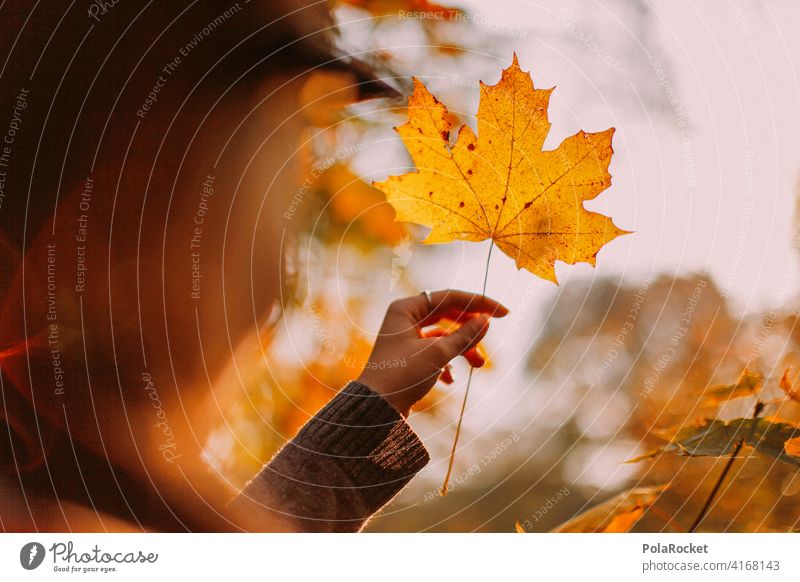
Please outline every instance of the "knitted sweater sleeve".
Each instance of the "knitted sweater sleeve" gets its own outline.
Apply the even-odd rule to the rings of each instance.
[[[233,504],[251,514],[257,514],[256,527],[268,531],[280,530],[314,532],[355,532],[361,529],[368,519],[398,493],[429,460],[428,453],[417,436],[399,413],[385,400],[365,385],[352,381],[302,428],[247,486]]]

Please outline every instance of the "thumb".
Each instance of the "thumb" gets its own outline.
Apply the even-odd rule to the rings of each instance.
[[[489,325],[489,316],[485,315],[479,315],[463,324],[460,328],[451,334],[435,340],[444,348],[444,352],[448,362],[458,356],[475,346],[487,333]]]

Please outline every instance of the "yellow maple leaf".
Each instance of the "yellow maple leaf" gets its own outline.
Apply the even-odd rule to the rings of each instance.
[[[555,261],[595,263],[596,254],[605,243],[626,232],[616,227],[609,217],[585,209],[583,203],[594,198],[612,184],[608,166],[613,152],[611,142],[614,128],[598,133],[580,132],[566,139],[554,150],[542,151],[550,127],[547,112],[551,89],[535,89],[529,73],[522,71],[515,55],[511,66],[503,71],[501,81],[492,87],[481,83],[476,135],[468,126],[461,127],[455,144],[450,143],[450,125],[447,109],[416,78],[409,104],[409,121],[397,129],[415,164],[417,170],[376,184],[397,212],[397,220],[420,224],[432,228],[424,243],[444,243],[456,240],[477,242],[490,239],[522,268],[556,283]]]

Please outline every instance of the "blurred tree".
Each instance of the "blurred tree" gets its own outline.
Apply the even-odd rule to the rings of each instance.
[[[565,393],[576,393],[577,404],[568,416],[583,430],[578,442],[605,443],[620,438],[633,439],[642,451],[664,445],[655,435],[661,430],[691,425],[696,419],[747,417],[753,409],[756,393],[730,391],[729,398],[709,398],[709,389],[720,383],[735,382],[745,368],[764,371],[766,389],[761,399],[780,397],[778,381],[786,367],[797,365],[796,314],[787,311],[738,316],[711,280],[702,275],[672,279],[665,276],[635,284],[603,279],[561,290],[529,359],[531,368],[544,383],[550,383]],[[731,471],[701,528],[710,531],[785,531],[794,527],[800,513],[800,485],[796,468],[750,452],[745,447],[742,461]],[[688,529],[715,483],[728,458],[690,458],[663,454],[639,467],[638,482],[672,483],[656,504],[660,512],[647,512],[636,528],[643,531],[668,529],[663,515],[673,516],[673,521]],[[769,403],[766,414],[792,424],[800,420],[798,403],[780,399]],[[598,421],[604,427],[609,416],[614,420],[609,430],[597,430]]]
[[[372,104],[358,101],[364,96],[358,70],[321,70],[309,73],[300,94],[306,128],[302,146],[296,154],[301,163],[297,179],[298,211],[304,232],[292,244],[294,262],[289,273],[296,277],[279,313],[261,330],[239,343],[225,372],[214,381],[215,390],[208,405],[221,419],[208,440],[204,452],[209,463],[224,473],[234,487],[241,487],[337,390],[359,373],[371,349],[372,339],[364,330],[377,330],[380,317],[391,297],[417,292],[406,268],[411,258],[412,226],[395,222],[395,214],[382,195],[352,169],[351,164],[364,150],[364,134],[377,127],[384,127],[405,114],[405,104],[385,97]],[[402,25],[401,11],[426,11],[453,17],[461,12],[421,0],[394,0],[390,2],[343,0],[329,3],[335,9],[343,5],[371,14],[373,25],[385,28]],[[371,73],[394,83],[391,56],[372,52],[357,55],[373,69]],[[441,395],[435,389],[417,409],[434,414]],[[419,18],[416,22],[433,35],[431,20]],[[430,50],[439,51],[436,43],[430,43]]]

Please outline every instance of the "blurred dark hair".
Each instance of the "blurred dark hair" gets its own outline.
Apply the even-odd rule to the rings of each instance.
[[[135,2],[76,4],[63,0],[43,2],[11,0],[4,3],[0,12],[6,32],[0,41],[0,53],[6,57],[0,77],[0,110],[9,118],[21,89],[30,95],[20,131],[13,146],[13,169],[6,177],[6,197],[0,212],[0,230],[20,248],[35,234],[53,213],[55,194],[83,180],[85,175],[71,175],[64,157],[95,153],[95,146],[108,124],[112,110],[119,110],[135,88],[134,100],[141,100],[141,87],[152,85],[151,72],[160,70],[164,62],[193,43],[190,58],[181,63],[180,74],[184,83],[206,92],[259,81],[259,77],[282,70],[345,69],[355,73],[363,97],[394,94],[392,87],[377,78],[371,67],[340,52],[336,47],[336,30],[326,0],[274,0],[248,3],[226,1],[155,0],[142,8]],[[211,30],[214,34],[209,41],[201,37]]]
[[[362,97],[395,95],[394,90],[376,76],[370,66],[340,53],[336,47],[336,31],[326,0],[219,1],[155,0],[143,6],[136,2],[72,3],[67,0],[10,0],[3,3],[0,13],[6,32],[0,40],[0,51],[5,63],[0,71],[0,127],[5,125],[20,102],[21,92],[27,95],[6,167],[0,216],[0,309],[27,247],[53,216],[59,198],[85,181],[88,169],[102,165],[102,156],[124,161],[124,142],[136,131],[138,120],[131,112],[141,106],[143,90],[152,86],[154,74],[184,49],[192,54],[183,61],[173,83],[181,83],[193,93],[215,97],[234,86],[245,93],[265,76],[324,68],[350,71],[358,81]],[[26,396],[17,391],[3,374],[3,356],[26,346],[9,346],[0,337],[0,377],[3,399],[0,408],[0,464],[12,473],[37,469],[51,443],[60,440],[35,413]],[[100,476],[110,465],[100,461],[92,472]]]

